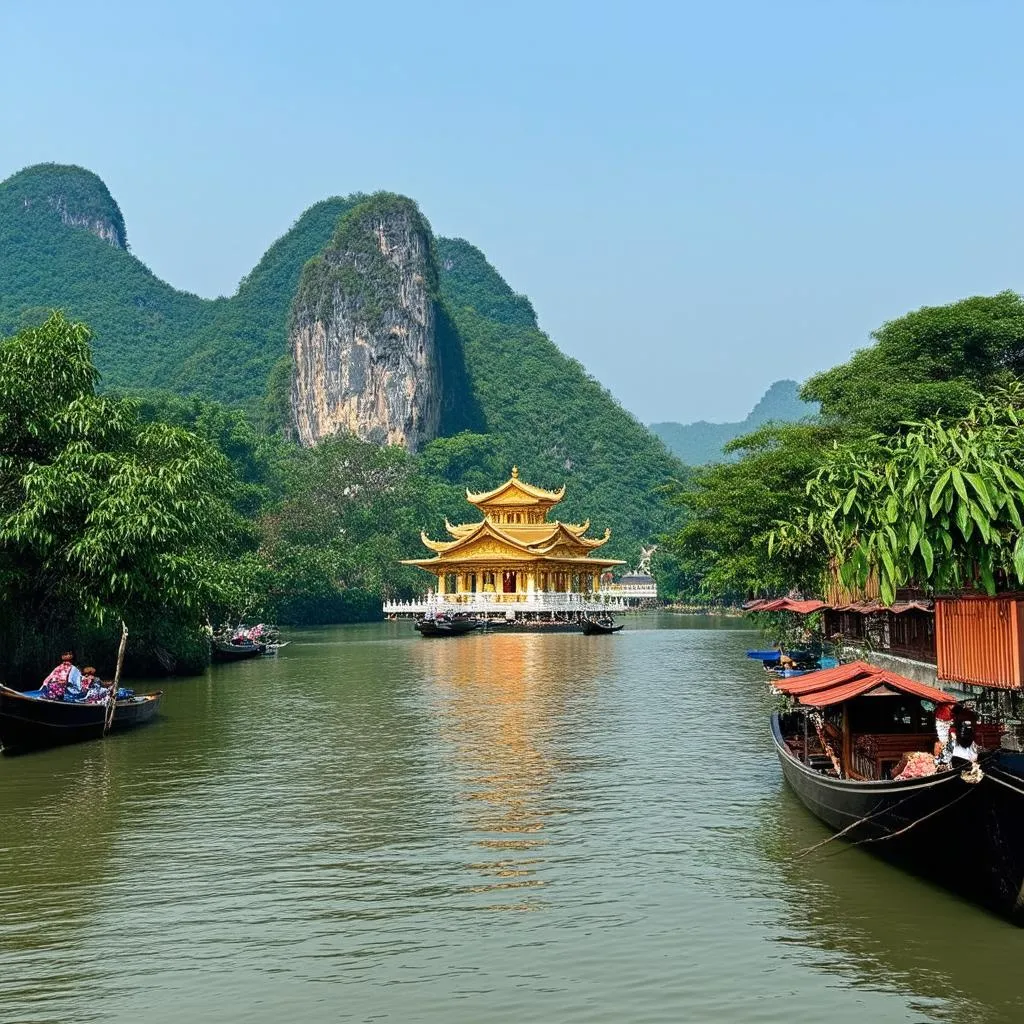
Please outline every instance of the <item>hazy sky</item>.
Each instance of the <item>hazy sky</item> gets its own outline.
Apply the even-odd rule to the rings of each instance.
[[[0,179],[30,163],[50,160],[82,164],[101,175],[122,207],[133,252],[170,283],[206,296],[233,293],[239,280],[309,204],[329,195],[389,188],[415,197],[438,234],[465,237],[480,246],[512,286],[531,297],[544,328],[643,420],[741,419],[773,379],[806,376],[846,358],[881,322],[921,305],[1022,286],[1022,37],[1024,4],[975,0],[652,3],[323,2],[64,2],[0,3]]]

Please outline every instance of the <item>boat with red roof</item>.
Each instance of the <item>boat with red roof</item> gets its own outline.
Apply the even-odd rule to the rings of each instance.
[[[773,688],[788,698],[788,709],[772,714],[772,735],[784,777],[803,805],[847,842],[859,845],[1024,924],[1024,793],[1001,768],[998,754],[1000,726],[977,721],[977,714],[946,692],[862,661],[776,681]],[[936,709],[940,709],[940,727],[948,709],[956,723],[971,722],[979,752],[977,763],[952,766],[936,753]]]

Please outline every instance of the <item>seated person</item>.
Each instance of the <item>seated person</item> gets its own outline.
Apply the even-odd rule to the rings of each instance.
[[[95,667],[87,666],[82,671],[82,686],[85,700],[90,703],[105,702],[107,698],[111,684],[103,682],[96,674]]]
[[[954,703],[941,703],[935,706],[934,717],[937,737],[934,750],[934,756],[945,760],[944,756],[949,744],[949,737],[954,715]]]
[[[63,700],[69,691],[73,695],[80,692],[82,675],[79,669],[73,664],[74,658],[74,651],[68,650],[61,655],[61,663],[53,669],[43,682],[40,688],[40,695],[46,699],[57,700]]]
[[[974,726],[972,720],[968,718],[961,723],[958,729],[951,730],[951,761],[953,769],[966,767],[978,761],[978,748],[974,739]]]
[[[776,644],[775,647],[779,654],[778,664],[783,669],[792,669],[796,668],[796,662],[782,650],[781,645]]]

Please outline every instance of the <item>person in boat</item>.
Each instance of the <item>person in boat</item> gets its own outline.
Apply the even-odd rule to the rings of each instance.
[[[785,670],[788,669],[796,669],[796,662],[784,652],[781,645],[777,644],[776,643],[775,648],[778,652],[779,656],[778,663],[779,667]]]
[[[82,669],[82,684],[84,692],[84,700],[89,703],[104,703],[113,683],[105,683],[97,676],[95,667],[88,666]]]
[[[82,674],[74,664],[74,651],[68,650],[62,653],[60,664],[53,669],[43,682],[40,688],[42,698],[54,700],[61,700],[70,696],[73,700],[81,691]]]
[[[951,731],[951,764],[954,769],[967,767],[978,761],[978,749],[974,736],[974,723],[968,718],[961,723],[958,729]]]
[[[954,715],[953,704],[947,702],[936,705],[934,714],[936,733],[937,737],[934,752],[935,757],[941,759],[949,744],[949,737]]]

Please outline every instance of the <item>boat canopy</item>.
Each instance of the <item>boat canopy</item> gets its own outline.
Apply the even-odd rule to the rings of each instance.
[[[863,661],[856,661],[851,663],[778,681],[775,688],[798,699],[799,703],[814,707],[823,707],[838,704],[860,696],[882,696],[902,693],[937,703],[956,703],[955,698],[943,691]]]

